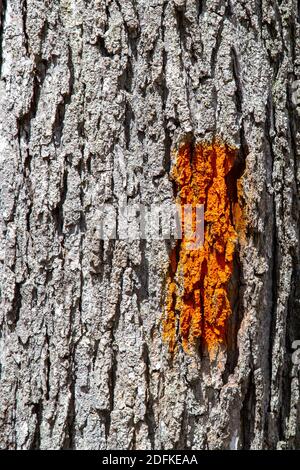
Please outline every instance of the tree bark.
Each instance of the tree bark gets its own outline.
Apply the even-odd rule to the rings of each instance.
[[[1,234],[0,447],[11,449],[267,449],[300,447],[299,365],[293,362],[293,341],[300,340],[299,253],[299,108],[295,99],[295,83],[300,73],[300,18],[296,0],[119,0],[1,0],[0,213]],[[218,137],[239,150],[242,171],[243,203],[247,225],[245,236],[238,244],[232,285],[237,289],[228,326],[227,343],[212,360],[204,349],[188,354],[180,347],[172,358],[162,338],[163,295],[171,245],[163,240],[101,240],[98,231],[100,205],[124,202],[154,204],[174,201],[173,185],[169,177],[173,151],[181,140],[192,137],[197,143]]]

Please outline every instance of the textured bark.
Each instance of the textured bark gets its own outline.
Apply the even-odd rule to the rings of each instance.
[[[299,366],[292,361],[292,342],[300,338],[299,283],[299,176],[299,114],[292,97],[294,82],[300,75],[300,18],[296,0],[185,0],[1,0],[1,5],[0,210],[1,235],[0,448],[17,449],[41,448],[112,449],[259,449],[300,448]],[[199,141],[217,136],[239,149],[247,226],[246,238],[239,241],[233,285],[238,288],[228,329],[228,342],[212,361],[204,349],[190,355],[181,350],[172,359],[162,338],[163,293],[171,246],[164,241],[100,241],[98,230],[100,204],[127,201],[151,204],[175,199],[169,175],[172,149],[185,137]]]

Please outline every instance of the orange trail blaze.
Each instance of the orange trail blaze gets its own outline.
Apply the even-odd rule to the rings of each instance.
[[[177,337],[179,333],[184,350],[188,351],[190,347],[199,337],[211,352],[217,345],[224,342],[226,321],[232,312],[228,297],[227,288],[233,269],[233,259],[237,235],[232,220],[234,216],[226,182],[226,177],[233,165],[237,151],[223,142],[216,141],[212,143],[200,143],[194,146],[189,143],[182,144],[178,151],[176,162],[171,174],[176,184],[177,190],[177,201],[182,207],[186,204],[204,204],[204,243],[200,248],[192,249],[186,248],[189,242],[184,233],[171,253],[169,275],[167,286],[165,306],[165,316],[163,326],[163,338],[168,343],[171,353],[176,349]],[[193,212],[192,225],[195,226],[195,215]],[[182,227],[184,223],[182,216]]]

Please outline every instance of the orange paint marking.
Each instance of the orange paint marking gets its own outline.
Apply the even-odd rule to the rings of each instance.
[[[177,201],[182,207],[186,204],[204,204],[204,244],[199,248],[191,250],[187,248],[190,241],[184,234],[171,253],[169,275],[167,283],[165,306],[165,316],[163,324],[163,338],[168,344],[171,352],[175,351],[179,337],[185,351],[189,351],[190,347],[200,338],[210,351],[214,349],[225,340],[226,321],[231,313],[231,308],[227,288],[233,269],[233,260],[237,238],[237,233],[232,220],[243,217],[236,204],[232,202],[229,193],[228,182],[226,178],[233,166],[237,153],[235,149],[218,140],[211,143],[199,143],[195,145],[188,143],[180,145],[174,167],[171,173],[171,178],[175,181],[177,190]],[[192,219],[192,226],[195,227],[194,213]],[[182,227],[184,226],[184,221],[182,216]]]

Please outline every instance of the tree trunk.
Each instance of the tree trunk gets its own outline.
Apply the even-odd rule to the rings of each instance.
[[[299,277],[299,113],[297,90],[300,68],[300,18],[296,0],[218,1],[183,0],[1,0],[0,205],[1,240],[0,447],[12,449],[255,449],[296,448],[300,446],[299,367],[295,341],[300,340]],[[174,201],[175,195],[170,173],[173,152],[182,140],[211,141],[216,137],[239,150],[239,176],[246,230],[237,243],[230,295],[232,313],[227,324],[226,341],[213,357],[201,345],[190,353],[179,345],[172,356],[162,334],[165,282],[170,262],[171,243],[161,240],[102,240],[99,233],[100,205],[128,203],[158,204]]]

